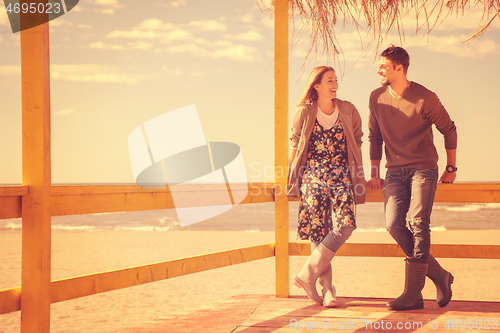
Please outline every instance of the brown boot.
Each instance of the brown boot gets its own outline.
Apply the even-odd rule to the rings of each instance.
[[[428,258],[420,258],[410,257],[405,259],[405,285],[404,292],[397,298],[387,303],[387,308],[391,310],[410,310],[423,308],[423,298],[421,292],[424,286],[428,267]]]
[[[433,256],[429,254],[429,260],[428,265],[427,276],[435,283],[437,293],[436,300],[440,307],[445,307],[450,302],[452,295],[451,284],[453,283],[454,279],[453,275],[449,272],[443,269]]]
[[[294,283],[297,287],[302,288],[306,291],[308,297],[320,304],[324,303],[323,300],[318,294],[316,288],[316,282],[321,273],[325,270],[336,253],[331,251],[322,244],[320,244],[311,254],[307,260],[300,273],[294,278]]]

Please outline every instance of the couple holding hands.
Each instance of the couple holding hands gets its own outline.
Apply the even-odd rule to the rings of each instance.
[[[305,89],[297,105],[297,109],[291,118],[289,177],[288,196],[299,196],[298,227],[298,238],[310,240],[312,253],[294,280],[295,285],[305,290],[309,298],[326,307],[337,306],[335,288],[332,284],[332,268],[330,263],[338,249],[344,244],[356,227],[355,205],[365,203],[366,185],[372,190],[383,190],[386,228],[405,253],[405,286],[402,295],[386,304],[389,310],[407,310],[423,308],[422,290],[427,276],[436,284],[437,302],[442,308],[448,304],[452,295],[451,286],[454,278],[452,274],[441,267],[430,253],[430,219],[437,182],[452,183],[456,176],[456,160],[457,134],[455,125],[435,93],[418,84],[407,79],[410,56],[403,48],[392,45],[382,52],[378,73],[381,77],[382,86],[371,93],[369,100],[369,133],[371,169],[371,178],[366,182],[363,170],[361,147],[363,134],[361,117],[352,103],[337,98],[338,83],[334,69],[326,66],[315,67],[309,75]],[[447,168],[438,180],[438,155],[433,141],[432,124],[443,134],[447,158]],[[380,178],[380,163],[384,143],[387,163],[385,179]],[[317,280],[322,287],[322,297],[318,293],[316,287]]]

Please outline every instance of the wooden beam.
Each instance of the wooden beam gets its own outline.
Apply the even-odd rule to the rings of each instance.
[[[108,212],[116,212],[150,210],[161,209],[170,209],[175,208],[170,190],[145,189],[135,185],[97,185],[92,186],[53,186],[52,193],[52,216],[62,215],[85,214]],[[264,183],[252,183],[248,184],[232,184],[232,192],[239,191],[249,192],[246,197],[240,204],[271,202],[275,199],[272,192],[272,185]],[[189,185],[184,188],[175,190],[190,196],[191,200],[185,200],[186,203],[196,207],[202,201],[198,199],[198,195],[207,195],[202,192],[209,192],[213,193],[214,202],[212,204],[217,205],[218,192],[228,193],[225,184],[221,190],[219,185]]]
[[[0,219],[15,218],[21,217],[22,205],[22,197],[28,194],[28,186],[0,186]]]
[[[153,264],[140,266],[108,272],[61,280],[53,282],[51,286],[52,303],[68,300],[76,298],[138,285],[208,270],[242,263],[270,257],[274,256],[274,243],[269,243],[254,246],[179,259]]]
[[[0,186],[0,197],[11,196],[23,196],[28,194],[28,186]]]
[[[3,314],[18,311],[21,309],[21,287],[12,288],[3,290],[0,290],[0,315]]]
[[[50,302],[53,303],[120,289],[194,273],[217,268],[268,258],[274,256],[274,242],[258,245],[179,259],[158,263],[99,273],[54,281],[50,285]],[[0,314],[16,311],[21,308],[20,287],[0,291]]]
[[[134,185],[57,185],[52,187],[52,192],[51,212],[52,216],[99,213],[149,210],[174,208],[171,192],[167,189],[147,189]],[[22,213],[21,204],[22,197],[28,195],[28,186],[2,186],[0,190],[0,219],[9,218],[20,218]],[[248,184],[232,184],[232,191],[248,191],[247,197],[239,204],[274,202],[273,183],[250,183]],[[182,190],[194,197],[190,202],[196,206],[199,202],[196,198],[201,192],[210,191],[216,195],[217,191],[214,185],[191,185]],[[227,191],[225,184],[223,191]]]
[[[275,136],[274,140],[275,146],[275,203],[275,231],[276,253],[276,296],[281,297],[289,297],[289,257],[288,248],[289,236],[288,227],[289,222],[288,213],[289,209],[288,200],[286,192],[287,186],[288,152],[288,0],[276,0],[274,4],[275,8],[275,25],[274,30],[275,44],[275,75],[274,79],[275,85]]]
[[[479,259],[500,259],[500,245],[467,245],[431,244],[431,253],[438,258],[456,258]],[[377,257],[405,257],[404,253],[397,244],[382,244],[360,243],[345,243],[339,250],[335,256]],[[307,256],[311,254],[309,242],[290,242],[290,255],[301,256]]]
[[[459,184],[438,184],[434,202],[455,203],[500,203],[500,184],[496,183]]]
[[[500,203],[500,183],[458,183],[456,184],[439,184],[438,183],[434,202],[447,203]],[[382,191],[373,191],[367,188],[367,193],[366,202],[384,202],[383,194]],[[298,201],[298,198],[291,198],[290,201]]]
[[[51,212],[50,208],[51,194],[51,177],[50,82],[49,35],[49,23],[41,23],[48,20],[48,14],[41,14],[25,15],[21,13],[21,69],[22,91],[22,186],[29,186],[29,194],[22,196],[22,254],[21,333],[35,332],[40,333],[50,333],[50,285],[51,263]],[[31,2],[46,4],[47,0],[41,0]],[[27,30],[27,26],[35,26]],[[28,3],[22,0],[21,4]]]
[[[157,190],[145,189],[135,185],[57,185],[52,187],[51,216],[126,211],[135,211],[174,208],[169,189]],[[470,183],[468,184],[438,184],[435,202],[464,203],[500,203],[500,183]],[[21,198],[29,193],[29,186],[0,186],[0,219],[7,218],[21,218]],[[248,195],[240,204],[271,202],[276,200],[273,191],[274,187],[280,188],[274,183],[250,183],[242,185],[236,190],[243,190],[244,187],[248,188]],[[367,190],[367,202],[383,202],[383,196],[381,191],[373,191]],[[213,185],[190,185],[185,192],[214,191]],[[296,199],[289,199],[289,201],[296,201]],[[191,200],[195,204],[196,200]]]
[[[22,196],[0,196],[0,219],[17,218],[21,217],[22,207]]]
[[[459,244],[455,245],[451,244],[431,244],[431,252],[435,257],[440,258],[460,258],[483,259],[500,259],[500,245],[465,245]]]

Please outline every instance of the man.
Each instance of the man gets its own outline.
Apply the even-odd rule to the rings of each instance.
[[[417,83],[408,81],[407,72],[409,65],[409,55],[403,48],[392,45],[382,52],[378,73],[382,79],[382,86],[371,93],[369,103],[370,112],[369,121],[369,131],[371,170],[371,178],[368,183],[371,190],[383,189],[386,227],[407,256],[405,264],[405,287],[403,295],[387,303],[387,307],[392,310],[406,310],[423,308],[422,290],[427,276],[434,282],[437,290],[437,302],[442,308],[449,303],[452,293],[451,288],[454,278],[448,271],[444,270],[430,253],[430,218],[438,177],[438,155],[433,142],[432,124],[434,124],[444,137],[447,160],[447,167],[438,182],[453,183],[456,177],[456,159],[457,137],[456,127],[435,93]],[[379,174],[383,143],[385,145],[387,169],[385,180],[381,179]]]

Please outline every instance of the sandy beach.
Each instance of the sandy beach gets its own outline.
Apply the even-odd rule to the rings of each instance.
[[[262,260],[213,270],[59,303],[52,305],[51,332],[69,333],[84,332],[88,333],[113,332],[123,328],[136,326],[148,321],[192,309],[238,294],[275,294],[274,257]],[[270,242],[274,241],[274,232],[212,231],[183,231],[155,232],[113,231],[60,233],[53,234],[52,280],[163,261],[178,258]],[[404,282],[404,263],[402,258],[337,257],[332,261],[334,282],[339,296],[360,297],[396,297],[401,293]],[[454,274],[456,280],[453,286],[454,300],[477,300],[500,301],[500,288],[498,276],[500,265],[499,260],[467,259],[440,259],[440,263]],[[0,250],[3,260],[3,271],[9,273],[0,275],[0,288],[3,289],[20,285],[20,262],[21,234],[0,234]],[[434,244],[500,244],[500,230],[433,231],[432,240]],[[354,233],[349,242],[394,243],[386,232],[361,232]],[[0,333],[19,332],[19,312],[0,316]],[[307,257],[290,257],[290,280],[298,272]],[[425,299],[435,298],[435,287],[428,279],[423,293]],[[291,295],[302,295],[303,291],[290,284]],[[295,242],[295,233],[290,231],[290,240]]]

